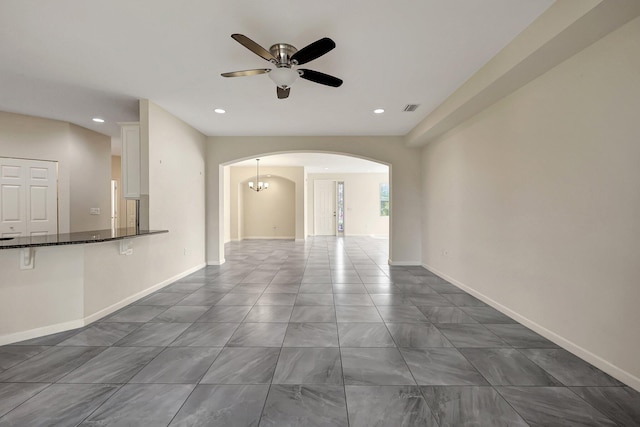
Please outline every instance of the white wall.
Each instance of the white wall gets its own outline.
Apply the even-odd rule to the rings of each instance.
[[[58,205],[59,233],[106,228],[110,228],[110,138],[86,129],[64,122],[4,112],[0,112],[0,156],[54,161],[58,161]],[[89,207],[101,207],[101,215],[89,215]]]
[[[380,184],[389,184],[388,174],[370,173],[345,173],[343,174],[308,174],[308,204],[307,209],[310,235],[314,235],[314,180],[323,180],[343,181],[345,185],[345,197],[344,201],[345,207],[345,236],[361,236],[366,235],[389,236],[389,216],[380,216],[380,200],[379,196]]]
[[[168,229],[165,246],[156,261],[161,267],[162,277],[171,276],[204,262],[205,255],[205,136],[182,121],[149,101],[148,105],[149,117],[149,184],[150,206],[149,213],[150,229]]]
[[[333,137],[310,137],[209,137],[207,144],[207,259],[209,264],[218,264],[224,261],[224,200],[220,200],[224,192],[224,176],[222,165],[270,154],[292,152],[325,152],[351,155],[391,165],[390,171],[391,203],[394,207],[390,219],[390,261],[399,264],[419,264],[421,257],[421,241],[420,237],[421,211],[420,149],[404,147],[402,137],[355,137],[351,136]]]
[[[423,198],[422,261],[429,268],[450,279],[626,383],[640,390],[640,311],[637,306],[640,299],[640,221],[640,153],[638,117],[640,103],[640,18],[635,19],[428,145],[423,152]]]
[[[249,188],[246,182],[239,184],[243,199],[242,207],[243,239],[269,238],[278,239],[295,239],[296,221],[295,182],[273,175],[269,178],[260,178],[269,183],[269,188],[265,191],[257,192]]]

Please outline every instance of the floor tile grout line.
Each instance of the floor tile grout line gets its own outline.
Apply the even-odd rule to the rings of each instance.
[[[344,373],[344,367],[342,355],[342,346],[340,341],[339,326],[338,328],[337,316],[336,318],[336,324],[335,322],[338,345],[338,352],[340,360],[340,364],[342,383],[345,405],[345,410],[347,418],[347,426],[350,426],[350,418],[349,414],[347,397],[346,386],[346,379]],[[335,311],[335,306],[334,309]]]
[[[120,384],[114,392],[106,399],[99,405],[77,424],[78,426],[85,422],[86,421],[94,414],[104,405],[114,397],[126,384],[127,383],[123,384]]]
[[[182,403],[175,413],[171,418],[167,424],[167,427],[172,423],[178,414],[182,409],[186,403],[193,394],[199,385],[200,384],[196,383],[193,388],[189,394]]]
[[[46,383],[44,384],[48,384],[48,385],[38,392],[33,395],[29,397],[19,404],[13,408],[8,411],[0,417],[0,421],[12,412],[16,410],[23,405],[43,392],[55,384],[56,383]],[[36,384],[34,383],[26,383],[29,384]],[[5,383],[0,383],[0,384],[4,384]],[[11,384],[13,383],[8,383]]]

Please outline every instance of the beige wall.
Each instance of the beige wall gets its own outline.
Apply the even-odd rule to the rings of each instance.
[[[347,173],[343,174],[308,174],[308,203],[307,207],[310,235],[314,235],[314,180],[323,180],[343,181],[345,185],[345,236],[361,236],[365,235],[388,236],[389,232],[389,216],[380,216],[379,186],[383,183],[389,184],[388,174],[366,173]]]
[[[640,97],[640,18],[635,19],[428,145],[423,152],[423,222],[422,263],[548,337],[634,387],[640,388],[640,312],[638,308],[640,267],[640,167],[640,128],[638,124]]]
[[[391,203],[394,207],[390,221],[390,261],[395,264],[419,264],[421,257],[421,241],[420,237],[421,219],[420,149],[404,147],[403,137],[355,137],[351,136],[333,137],[309,137],[209,137],[207,144],[207,259],[209,264],[218,264],[224,261],[224,172],[222,166],[241,160],[255,158],[262,155],[291,152],[324,152],[350,155],[375,161],[390,165]],[[302,204],[301,215],[304,229],[304,204]],[[299,195],[304,201],[304,190]]]
[[[86,129],[64,122],[10,113],[0,112],[0,156],[54,161],[58,161],[58,195],[59,229],[60,233],[110,228],[110,138]],[[89,215],[89,207],[100,207],[101,215]]]
[[[70,137],[69,155],[71,167],[70,176],[70,217],[71,231],[101,230],[111,228],[110,212],[111,208],[111,192],[110,188],[111,172],[111,138],[74,125],[69,125]],[[100,215],[89,215],[90,208],[100,208]]]
[[[245,191],[248,181],[255,180],[256,169],[252,167],[244,167],[230,166],[229,187],[230,195],[229,199],[230,235],[231,240],[241,240],[245,238],[275,237],[294,238],[298,240],[303,240],[305,235],[304,224],[304,194],[305,190],[304,177],[304,167],[260,167],[261,180],[267,180],[271,183],[272,179],[283,179],[289,181],[293,184],[294,194],[289,196],[284,191],[284,183],[280,184],[280,189],[276,191],[278,200],[286,203],[281,209],[274,205],[268,204],[269,224],[261,223],[260,215],[256,215],[256,208],[255,199],[249,199]],[[290,218],[289,207],[292,199],[294,206],[294,217]],[[265,199],[271,191],[270,187],[264,194]],[[265,176],[271,174],[271,179]],[[282,214],[282,218],[277,217]]]
[[[35,250],[35,270],[21,270],[19,261],[22,254],[21,249],[0,250],[0,329],[0,345],[6,344],[79,326],[71,322],[83,317],[82,303],[83,299],[83,247],[79,246],[40,247]],[[51,326],[58,329],[49,330]],[[29,335],[22,335],[25,331]]]
[[[257,192],[249,188],[247,182],[240,183],[240,190],[243,200],[242,206],[243,234],[243,239],[270,238],[294,239],[296,226],[295,182],[273,175],[269,178],[260,178],[269,183],[269,188],[265,191]]]

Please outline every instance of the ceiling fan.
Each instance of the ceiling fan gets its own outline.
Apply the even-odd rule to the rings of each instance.
[[[299,50],[289,44],[281,43],[275,44],[267,50],[243,34],[231,34],[232,38],[259,56],[272,63],[276,68],[264,68],[222,73],[222,77],[229,77],[250,76],[268,73],[271,80],[277,84],[277,98],[282,99],[289,97],[291,84],[299,77],[317,83],[333,87],[340,87],[344,81],[333,76],[312,70],[295,68],[299,65],[305,64],[329,52],[336,46],[333,40],[326,37],[318,40]]]

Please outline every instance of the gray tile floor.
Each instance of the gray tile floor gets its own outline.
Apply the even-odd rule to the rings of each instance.
[[[207,267],[85,328],[0,347],[0,426],[293,426],[532,426],[640,426],[640,394],[433,274],[420,267],[388,267],[386,240],[370,238],[314,238],[303,244],[286,241],[251,241],[227,244],[226,265]]]

